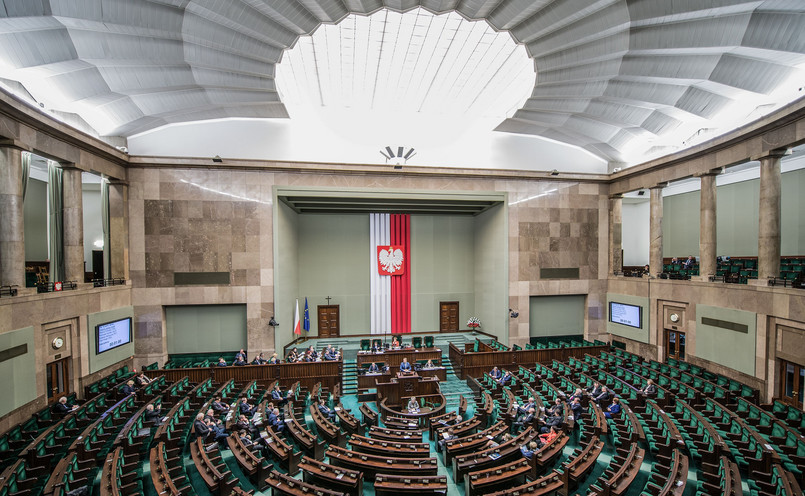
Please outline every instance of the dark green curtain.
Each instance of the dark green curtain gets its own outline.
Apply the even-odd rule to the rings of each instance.
[[[49,214],[49,228],[50,278],[50,282],[63,281],[64,277],[63,230],[63,219],[62,170],[55,161],[48,160],[48,192]]]

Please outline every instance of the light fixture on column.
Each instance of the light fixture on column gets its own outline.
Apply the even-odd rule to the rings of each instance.
[[[273,315],[269,320],[268,325],[272,327],[276,327],[280,325],[279,324],[275,319]]]
[[[509,314],[510,318],[515,319],[518,317],[519,317],[519,312],[516,311],[510,308],[509,310]]]
[[[223,162],[222,158],[218,155],[217,155],[211,159],[215,163],[221,163]]]
[[[386,163],[392,162],[394,169],[398,170],[402,169],[402,165],[415,155],[415,150],[412,146],[406,153],[403,146],[398,146],[396,150],[393,150],[391,146],[386,146],[385,149],[380,150],[381,155],[386,159]]]

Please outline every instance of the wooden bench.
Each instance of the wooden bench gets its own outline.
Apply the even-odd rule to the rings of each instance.
[[[338,467],[307,457],[303,457],[299,467],[303,472],[303,478],[305,482],[335,489],[351,496],[361,496],[363,492],[363,473],[358,471]]]
[[[565,488],[559,493],[565,495],[570,494],[571,490],[579,485],[580,481],[583,481],[592,470],[604,446],[604,442],[600,440],[597,436],[593,436],[584,448],[571,455],[572,460],[562,464],[562,480]]]
[[[610,465],[610,468],[591,487],[592,494],[603,496],[621,496],[627,491],[637,475],[638,475],[645,455],[645,450],[639,447],[637,443],[633,443],[628,452],[624,455],[616,453]],[[612,469],[617,467],[617,471]]]
[[[309,454],[316,460],[322,460],[324,455],[325,442],[319,442],[318,439],[297,420],[293,413],[292,403],[285,404],[285,424],[289,435]]]
[[[277,471],[273,470],[265,481],[267,486],[271,487],[273,496],[281,495],[294,496],[308,496],[312,495],[319,496],[344,496],[345,493],[330,490],[299,480]]]
[[[266,426],[264,439],[273,457],[287,470],[288,474],[292,476],[296,474],[299,470],[298,466],[302,457],[302,452],[294,452],[293,447],[286,442],[283,438],[276,433],[268,426]],[[323,458],[323,445],[317,445],[321,450],[320,456]]]
[[[528,460],[531,470],[530,478],[535,479],[548,468],[553,466],[553,465],[562,452],[569,440],[568,436],[562,432],[550,443],[542,447],[534,453],[531,460]]]
[[[341,431],[338,425],[331,421],[323,414],[319,410],[316,404],[311,404],[309,408],[310,415],[313,419],[320,437],[329,444],[334,444],[343,447],[346,445],[346,437],[343,431]]]
[[[501,490],[489,494],[486,496],[519,496],[523,495],[534,496],[544,496],[555,495],[564,485],[561,479],[560,475],[556,470],[544,476],[522,485]]]
[[[365,403],[359,407],[359,411],[363,414],[363,419],[365,424],[369,427],[378,425],[378,413],[373,410]]]
[[[444,414],[430,418],[428,431],[429,433],[430,439],[436,439],[436,434],[437,428],[452,426],[462,420],[456,412],[449,412]]]
[[[490,440],[494,439],[508,432],[509,428],[502,420],[491,427],[481,432],[449,441],[445,443],[444,456],[446,466],[450,466],[452,458],[455,456],[485,449]]]
[[[257,489],[262,491],[265,487],[264,482],[268,475],[273,464],[270,466],[266,464],[264,459],[260,454],[253,452],[251,448],[245,445],[242,440],[238,435],[234,434],[227,437],[227,443],[236,460],[242,471],[251,477]]]
[[[436,429],[436,438],[441,439],[444,432],[445,432],[452,427],[455,436],[464,437],[473,434],[477,429],[483,425],[486,425],[484,420],[477,415],[469,419],[458,423],[452,426],[438,427]]]
[[[653,470],[645,489],[644,492],[654,496],[682,496],[684,492],[688,476],[688,458],[678,449],[673,449],[671,456],[669,466],[661,465],[659,461],[655,462]],[[662,471],[663,483],[661,486],[655,483],[652,478],[656,473],[657,468]]]
[[[721,455],[718,461],[718,465],[710,464],[703,461],[700,465],[700,469],[697,477],[698,481],[699,489],[708,494],[723,496],[742,496],[743,492],[740,473],[738,465],[730,460],[726,455]]]
[[[428,457],[430,453],[430,447],[429,443],[424,443],[393,441],[379,440],[356,435],[352,435],[349,440],[350,447],[354,451],[381,456],[386,455],[395,457],[410,458],[421,458]]]
[[[506,488],[523,484],[531,471],[531,467],[526,459],[522,459],[517,462],[508,465],[504,467],[496,467],[469,473],[465,475],[465,496],[471,496],[492,492],[499,489]]]
[[[447,493],[447,476],[417,476],[416,478],[394,475],[380,474],[375,477],[374,487],[376,496],[394,496],[400,494],[412,494],[432,496],[433,495],[443,495]]]
[[[181,455],[172,459],[168,458],[166,450],[166,444],[160,441],[155,447],[151,449],[149,458],[151,478],[157,493],[161,496],[165,494],[172,496],[180,496],[192,492],[192,488],[185,474],[176,473],[184,470],[182,464]]]
[[[414,477],[429,475],[437,475],[437,458],[393,458],[386,456],[378,456],[355,452],[336,446],[330,446],[326,453],[331,464],[357,471],[363,472],[366,480],[374,480],[376,474],[400,475]]]
[[[528,427],[515,437],[497,446],[466,455],[456,456],[453,460],[453,479],[457,481],[462,481],[467,473],[484,469],[495,467],[517,460],[522,457],[520,446],[526,445],[538,436],[538,432],[530,427]]]
[[[139,482],[136,471],[131,472],[127,474],[123,473],[126,463],[124,450],[122,446],[119,446],[108,455],[103,466],[100,484],[100,496],[133,496],[142,494],[142,488]]]
[[[423,438],[423,431],[421,430],[412,431],[406,430],[400,430],[383,428],[372,426],[369,431],[369,437],[376,439],[383,439],[391,441],[399,441],[422,442]]]
[[[214,494],[220,496],[229,496],[233,489],[237,484],[237,480],[227,468],[221,457],[216,444],[214,449],[208,452],[205,448],[201,438],[197,438],[190,446],[191,457],[199,473],[210,491]]]
[[[343,407],[343,404],[339,403],[335,409],[339,422],[340,427],[344,429],[348,435],[352,435],[356,434],[359,435],[363,435],[366,429],[366,424],[362,423],[348,410]]]

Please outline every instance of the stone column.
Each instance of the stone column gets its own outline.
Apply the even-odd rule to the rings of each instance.
[[[84,282],[85,262],[83,231],[82,173],[80,169],[71,164],[61,164],[62,171],[63,223],[63,247],[66,281]]]
[[[128,185],[123,181],[111,180],[109,184],[109,206],[110,240],[109,244],[110,256],[110,276],[114,278],[120,277],[129,280],[129,239],[128,196]]]
[[[24,220],[22,187],[22,179],[21,148],[8,143],[0,143],[0,285],[14,285],[25,288],[25,261]]]
[[[700,256],[699,271],[700,277],[702,281],[708,281],[710,276],[716,274],[717,268],[716,260],[717,254],[717,237],[716,182],[716,172],[710,172],[701,175],[700,196],[700,229],[699,252]]]
[[[622,245],[622,195],[618,194],[609,198],[609,264],[610,274],[620,273],[623,268]]]
[[[780,276],[781,234],[781,178],[780,159],[786,154],[788,150],[774,150],[766,156],[760,158],[760,184],[759,207],[758,248],[758,283],[764,286],[767,278]]]
[[[665,183],[662,183],[655,186],[650,189],[650,243],[649,264],[650,274],[655,277],[662,273],[663,269],[663,232],[662,228],[663,210],[663,200],[662,193]]]

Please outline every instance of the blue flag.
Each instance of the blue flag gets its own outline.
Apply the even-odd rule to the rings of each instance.
[[[305,299],[304,317],[303,324],[303,328],[305,332],[309,332],[310,330],[309,307],[308,306],[307,296]]]

